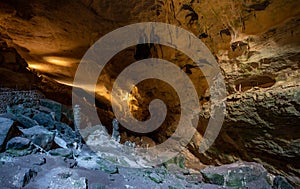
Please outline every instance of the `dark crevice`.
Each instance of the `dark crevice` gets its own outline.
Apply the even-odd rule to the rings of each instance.
[[[261,75],[254,75],[256,76],[251,76],[246,78],[240,79],[235,82],[235,86],[237,91],[245,91],[250,89],[254,87],[268,88],[269,87],[273,86],[276,82],[276,81],[273,76]]]

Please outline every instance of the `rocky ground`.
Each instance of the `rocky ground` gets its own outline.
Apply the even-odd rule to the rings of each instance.
[[[137,168],[128,168],[127,164],[134,161],[123,158],[125,166],[116,165],[113,159],[113,155],[108,156],[106,152],[106,159],[101,157],[101,152],[97,154],[90,150],[74,128],[72,113],[61,104],[51,100],[45,99],[30,100],[22,97],[10,104],[7,108],[7,113],[0,114],[0,146],[1,150],[0,157],[0,181],[1,188],[58,188],[75,189],[98,188],[211,188],[287,188],[285,189],[293,188],[284,177],[272,175],[260,164],[252,162],[238,162],[217,167],[207,167],[201,170],[194,170],[185,168],[184,158],[175,158],[157,167]],[[98,144],[106,143],[106,147],[111,148],[107,152],[111,152],[118,149],[121,144],[112,139],[106,130],[104,126],[94,126],[89,128],[89,132],[85,133],[84,137],[95,137],[96,133],[101,139]],[[122,153],[120,153],[118,159],[122,159]]]

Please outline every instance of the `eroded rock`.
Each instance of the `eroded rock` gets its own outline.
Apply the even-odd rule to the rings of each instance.
[[[41,112],[37,114],[36,113],[33,117],[33,121],[34,120],[38,122],[38,124],[45,126],[47,129],[52,130],[55,128],[54,125],[54,121],[52,117],[51,116],[51,115]]]
[[[6,148],[6,152],[13,155],[14,156],[22,156],[27,155],[33,152],[33,146],[31,145],[31,141],[29,139],[20,137],[15,137],[13,138],[7,142]]]
[[[53,156],[59,156],[69,158],[71,158],[73,154],[73,151],[70,149],[61,148],[57,148],[57,149],[50,150],[49,153],[50,154]]]
[[[31,140],[33,143],[46,150],[50,150],[54,141],[55,133],[53,132],[48,131],[47,129],[41,126],[35,126],[28,129],[20,129],[24,136],[25,137]]]
[[[217,163],[216,159],[223,163],[233,162],[239,160],[255,161],[263,163],[265,167],[273,173],[287,176],[290,175],[294,183],[300,183],[299,177],[297,160],[300,155],[299,146],[299,133],[300,111],[299,85],[293,85],[285,87],[275,87],[268,89],[255,89],[242,93],[231,95],[227,98],[226,117],[221,131],[213,146],[208,150],[206,154],[198,155],[201,161],[207,164],[213,163]]]
[[[55,113],[55,119],[58,121],[62,120],[61,119],[62,109],[62,105],[60,103],[47,99],[40,99],[40,103],[41,105],[50,109]]]
[[[2,152],[5,148],[6,144],[6,142],[18,134],[18,130],[14,121],[12,120],[0,117],[0,149]]]
[[[22,115],[17,115],[17,121],[21,123],[24,128],[29,128],[39,125],[38,122],[26,116]]]
[[[202,174],[205,180],[210,183],[215,184],[222,186],[227,186],[235,188],[254,188],[254,187],[263,189],[264,188],[273,188],[268,184],[266,176],[267,176],[267,172],[265,168],[261,165],[256,163],[252,163],[242,162],[240,163],[235,163],[218,167],[209,167],[202,170],[201,171]]]

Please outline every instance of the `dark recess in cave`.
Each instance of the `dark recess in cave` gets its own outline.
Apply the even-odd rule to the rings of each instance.
[[[265,88],[270,87],[274,85],[276,81],[273,76],[263,75],[257,75],[255,76],[251,76],[247,78],[237,80],[235,84],[237,92],[238,91],[245,91],[250,89],[254,87],[258,87]]]

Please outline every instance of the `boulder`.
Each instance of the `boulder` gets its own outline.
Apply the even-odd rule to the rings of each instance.
[[[78,166],[81,167],[93,170],[100,170],[110,174],[117,173],[118,173],[118,167],[112,163],[104,159],[100,158],[96,156],[81,156],[76,159],[78,163]]]
[[[38,122],[26,116],[22,115],[18,115],[17,117],[17,121],[25,128],[30,128],[34,126],[38,125]]]
[[[27,155],[33,152],[33,146],[31,145],[31,141],[29,139],[20,137],[15,137],[8,141],[6,147],[6,152],[14,156],[22,156]]]
[[[61,148],[57,148],[57,149],[50,150],[49,153],[50,154],[53,156],[59,156],[69,158],[71,158],[73,154],[73,151],[70,149]]]
[[[0,117],[0,151],[1,151],[5,150],[5,148],[7,141],[14,137],[18,135],[19,132],[14,121],[10,119]]]
[[[34,127],[26,129],[20,129],[24,136],[25,137],[29,139],[35,144],[41,147],[45,150],[50,150],[54,141],[55,133],[49,131],[45,128],[41,126],[34,126]]]
[[[67,149],[68,148],[68,144],[65,140],[61,138],[56,135],[54,138],[55,145],[59,146],[59,147]]]
[[[54,121],[52,117],[48,114],[41,112],[39,113],[34,115],[33,118],[36,121],[41,125],[45,126],[46,128],[50,130],[54,129]]]
[[[21,188],[27,185],[30,181],[32,179],[37,175],[37,171],[33,169],[23,168],[13,177],[13,185],[18,188]]]
[[[0,117],[10,119],[16,121],[17,119],[17,118],[13,113],[9,112],[1,114],[0,113]]]
[[[6,144],[6,149],[17,149],[17,150],[21,149],[25,149],[29,147],[31,142],[31,141],[25,138],[19,137],[15,137],[8,141],[7,146]]]
[[[238,162],[234,163],[217,167],[209,167],[204,169],[200,171],[202,174],[205,181],[212,184],[216,184],[222,186],[228,186],[234,188],[252,188],[249,186],[256,186],[257,189],[262,188],[260,189],[271,188],[267,181],[267,172],[265,168],[261,165],[256,163],[248,162]]]
[[[64,123],[60,122],[55,122],[54,124],[56,129],[59,133],[59,134],[61,137],[62,138],[69,143],[71,143],[75,142],[74,140],[76,137],[75,133],[70,126]]]
[[[62,106],[60,103],[47,99],[40,99],[40,105],[46,107],[50,109],[55,113],[55,117],[57,121],[60,121],[61,120],[61,116]]]

